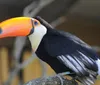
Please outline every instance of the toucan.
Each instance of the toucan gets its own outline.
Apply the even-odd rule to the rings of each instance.
[[[94,83],[97,78],[97,77],[100,73],[100,61],[99,56],[94,50],[94,49],[83,41],[74,35],[68,32],[61,31],[56,29],[52,29],[55,27],[53,27],[47,22],[42,18],[38,16],[37,16],[33,18],[31,17],[16,17],[8,19],[0,23],[0,38],[11,37],[23,36],[27,36],[28,37],[32,47],[33,52],[35,52],[38,57],[45,62],[50,65],[53,70],[58,74],[63,72],[67,74],[69,71],[69,74],[68,75],[77,80],[85,85],[90,85],[94,84]]]

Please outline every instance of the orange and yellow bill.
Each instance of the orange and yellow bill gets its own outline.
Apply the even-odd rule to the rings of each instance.
[[[32,25],[32,21],[30,17],[15,17],[17,18],[12,18],[4,21],[0,23],[0,38],[7,37],[21,36],[26,36],[31,32],[29,31],[33,28]]]

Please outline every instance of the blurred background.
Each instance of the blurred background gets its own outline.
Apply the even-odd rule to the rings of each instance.
[[[74,34],[80,38],[84,41],[89,44],[100,54],[100,0],[0,0],[0,22],[4,20],[8,19],[12,17],[23,16],[28,16],[32,17],[36,16],[40,16],[50,23],[53,26],[57,29],[63,30]],[[26,37],[19,37],[15,38],[10,38],[0,39],[0,85],[21,85],[26,82],[33,79],[38,78],[42,76],[47,76],[55,74],[55,73],[50,67],[50,66],[38,59],[34,53],[32,53],[31,48],[29,41]],[[98,78],[95,85],[100,85],[100,81]]]

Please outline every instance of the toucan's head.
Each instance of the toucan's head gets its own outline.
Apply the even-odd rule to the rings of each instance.
[[[17,18],[12,18],[4,21],[0,23],[0,38],[9,37],[25,36],[27,36],[35,33],[37,33],[37,36],[39,34],[43,35],[42,34],[44,35],[46,32],[46,27],[43,26],[37,19],[29,17],[15,17]]]
[[[0,38],[9,37],[25,36],[29,36],[28,37],[31,43],[33,49],[35,52],[38,47],[43,37],[47,32],[47,29],[45,20],[41,19],[43,18],[38,17],[34,18],[28,17],[15,17],[17,18],[12,18],[4,21],[0,23]]]

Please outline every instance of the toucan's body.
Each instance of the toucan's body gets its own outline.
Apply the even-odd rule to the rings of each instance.
[[[96,63],[93,61],[94,64],[92,64],[87,61],[85,63],[84,61],[82,62],[82,60],[81,59],[84,57],[78,52],[82,52],[86,57],[87,55],[90,60],[90,58],[94,60],[95,60],[99,59],[97,58],[97,54],[94,52],[93,52],[92,48],[87,45],[84,43],[78,40],[75,40],[74,38],[75,36],[65,32],[61,32],[60,30],[60,32],[55,30],[54,32],[51,31],[51,33],[48,32],[43,38],[37,50],[36,51],[37,56],[41,59],[49,64],[57,73],[66,72],[67,70],[73,72],[73,71],[67,68],[66,67],[63,61],[63,64],[61,60],[60,61],[60,56],[65,56],[65,57],[69,56],[73,58],[75,57],[76,58],[81,60],[81,62],[87,65],[88,67],[89,68],[90,68],[96,71],[98,70],[97,67]],[[55,29],[48,29],[50,30],[54,30]]]
[[[100,61],[99,57],[96,53],[91,47],[75,36],[71,34],[66,32],[60,31],[53,29],[53,27],[49,25],[46,21],[39,17],[33,18],[26,17],[22,18],[24,17],[20,18],[17,18],[11,19],[1,23],[0,26],[1,27],[0,32],[0,38],[6,37],[17,36],[28,36],[29,40],[30,40],[33,51],[36,53],[39,58],[49,64],[54,70],[57,73],[69,72],[70,77],[71,76],[85,85],[89,85],[93,84],[96,79],[97,75],[99,75],[100,73]],[[14,30],[15,27],[15,32]]]

